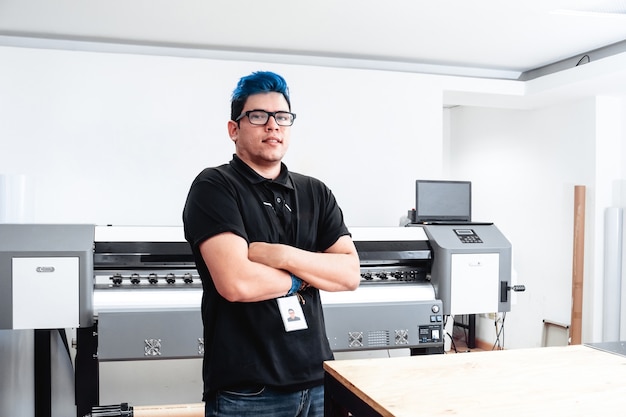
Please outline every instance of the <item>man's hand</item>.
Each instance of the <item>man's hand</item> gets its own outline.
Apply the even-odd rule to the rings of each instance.
[[[248,253],[248,259],[253,262],[257,262],[277,269],[285,269],[286,261],[288,256],[289,246],[281,244],[274,244],[262,242],[253,242],[249,244]]]

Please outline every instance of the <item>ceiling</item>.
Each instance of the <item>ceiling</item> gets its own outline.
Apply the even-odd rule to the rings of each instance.
[[[388,0],[384,2],[368,0],[274,0],[262,1],[240,0],[0,0],[0,45],[56,47],[62,41],[78,47],[94,48],[98,45],[171,48],[187,51],[190,55],[207,54],[245,59],[278,60],[326,65],[352,66],[509,79],[524,79],[560,66],[571,67],[610,55],[626,51],[626,0],[525,0],[516,2],[500,0]]]

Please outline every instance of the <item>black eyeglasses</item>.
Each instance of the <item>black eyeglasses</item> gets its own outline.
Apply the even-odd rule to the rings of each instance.
[[[256,109],[242,113],[234,122],[239,122],[242,118],[247,116],[251,124],[256,125],[265,125],[269,121],[269,117],[273,116],[276,122],[280,126],[292,126],[296,117],[296,114],[289,112],[282,111],[272,112],[268,112],[264,110]]]

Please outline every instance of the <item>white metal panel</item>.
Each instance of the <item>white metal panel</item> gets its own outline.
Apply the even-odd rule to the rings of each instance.
[[[499,268],[499,253],[471,253],[467,254],[451,254],[451,315],[497,312],[499,296],[498,292]]]
[[[25,257],[23,258],[13,258],[12,263],[13,272],[12,277],[13,299],[13,329],[22,329],[74,328],[79,326],[79,257]]]

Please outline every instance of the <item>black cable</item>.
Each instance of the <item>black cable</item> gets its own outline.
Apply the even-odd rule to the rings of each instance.
[[[466,351],[470,351],[468,340],[469,338],[469,328],[470,326],[468,321],[469,319],[469,315],[462,315],[460,321],[456,321],[456,316],[454,321],[453,330],[453,335],[451,339],[454,343],[455,337],[455,331],[462,331],[462,337],[458,337],[465,343]],[[455,345],[454,345],[455,353],[459,353]]]
[[[446,336],[450,338],[451,342],[451,346],[455,353],[458,353],[454,339],[453,335],[446,331],[445,330],[447,326],[447,322],[450,317],[451,316],[444,316],[443,328],[444,330],[444,346],[445,344],[445,338]],[[452,332],[454,335],[454,332],[455,324],[453,320],[453,327]],[[444,352],[445,354],[445,349]]]
[[[506,312],[503,313],[502,322],[502,326],[501,330],[502,336],[502,349],[504,349],[505,343],[504,323],[506,316]]]
[[[498,327],[498,323],[499,319],[497,317],[494,321],[494,325],[496,328],[496,339],[493,346],[492,345],[492,350],[495,350],[497,346],[500,349],[504,349],[504,324],[506,316],[506,312],[504,312],[502,316],[501,324],[499,330]],[[500,340],[502,337],[502,341]],[[501,342],[502,344],[499,343]]]
[[[495,332],[496,336],[494,343],[491,350],[495,350],[497,346],[498,348],[499,346],[499,332],[497,324],[498,324],[498,318],[494,319]]]
[[[450,337],[449,333],[447,333],[448,335],[451,339],[451,345],[455,353],[458,353],[458,351],[455,343],[453,338],[451,337]]]
[[[466,322],[465,321],[465,315],[463,315],[462,318],[462,324],[461,329],[462,335],[462,339],[464,342],[467,349],[468,343],[468,326]]]
[[[587,63],[591,62],[590,61],[590,59],[589,55],[586,54],[582,56],[576,64],[575,66],[579,66],[586,57],[587,59]]]

